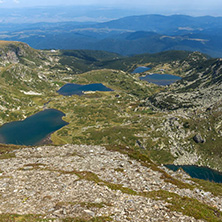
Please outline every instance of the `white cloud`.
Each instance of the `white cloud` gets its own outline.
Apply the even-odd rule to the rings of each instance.
[[[4,1],[2,0],[0,0],[0,4],[4,3]]]

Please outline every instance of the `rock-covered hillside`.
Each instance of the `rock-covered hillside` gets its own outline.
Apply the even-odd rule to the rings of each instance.
[[[193,63],[191,68],[189,64],[187,69],[182,80],[176,83],[171,86],[165,91],[151,97],[150,100],[154,105],[162,109],[171,110],[175,110],[181,108],[207,108],[212,106],[218,102],[222,100],[221,94],[222,86],[222,59],[211,59],[203,61],[203,59],[197,58],[200,61],[194,65]],[[194,62],[195,57],[193,57]]]
[[[125,150],[118,152],[112,151],[107,148],[99,146],[71,145],[63,146],[48,146],[23,148],[11,147],[14,151],[3,154],[0,164],[0,221],[51,221],[135,221],[139,222],[150,221],[222,221],[222,205],[221,190],[216,194],[218,188],[216,184],[212,187],[202,186],[200,181],[191,179],[181,171],[176,173],[170,172],[166,173],[167,170],[163,167],[157,166],[150,161],[148,157],[141,155],[136,158],[135,153]],[[10,147],[0,147],[6,150]]]
[[[149,97],[146,104],[153,107],[163,111],[171,115],[163,123],[161,129],[163,133],[169,140],[171,153],[175,156],[181,156],[174,162],[178,164],[196,164],[205,165],[221,169],[222,164],[221,159],[222,155],[221,148],[221,135],[222,97],[221,93],[222,89],[222,63],[221,59],[208,59],[198,52],[194,52],[190,58],[181,63],[161,64],[177,73],[179,71],[178,67],[182,67],[182,80],[175,83],[158,93]]]

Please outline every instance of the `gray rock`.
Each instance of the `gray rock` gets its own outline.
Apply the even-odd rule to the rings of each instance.
[[[137,139],[136,143],[141,149],[145,149],[142,143],[138,140]]]
[[[92,211],[88,210],[84,210],[84,212],[93,217],[95,216],[95,213]]]
[[[102,203],[102,199],[100,198],[96,198],[95,201],[95,203]]]
[[[23,170],[32,170],[33,168],[33,166],[25,166],[24,165]]]
[[[204,143],[205,141],[199,133],[197,134],[193,137],[193,140],[197,143]]]

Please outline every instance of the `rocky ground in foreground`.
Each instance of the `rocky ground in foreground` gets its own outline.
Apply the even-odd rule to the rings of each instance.
[[[7,215],[41,215],[37,218],[41,220],[45,219],[51,221],[64,221],[70,218],[69,221],[77,221],[75,218],[82,218],[78,221],[197,221],[222,221],[222,198],[202,189],[183,172],[176,173],[169,171],[163,167],[159,167],[144,160],[139,161],[125,154],[108,150],[104,147],[97,146],[73,145],[65,145],[61,147],[53,146],[47,146],[28,148],[23,148],[13,151],[13,158],[3,159],[0,160],[0,221],[14,221],[12,220],[7,220]]]

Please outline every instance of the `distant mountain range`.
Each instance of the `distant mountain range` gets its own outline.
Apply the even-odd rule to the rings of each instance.
[[[22,24],[0,25],[0,38],[6,40],[22,41],[27,43],[31,46],[38,49],[80,49],[103,50],[116,53],[123,55],[131,55],[143,53],[155,53],[170,50],[176,50],[199,51],[210,55],[213,57],[222,57],[222,17],[213,17],[209,16],[199,17],[194,17],[182,15],[162,16],[164,15],[142,15],[140,16],[131,16],[102,23],[88,23],[72,22],[50,23]]]
[[[109,20],[128,16],[134,14],[144,14],[144,10],[138,9],[132,9],[124,7],[125,8],[107,7],[109,6],[104,7],[100,7],[97,5],[89,5],[91,6],[83,5],[78,6],[76,5],[45,6],[27,7],[29,6],[24,7],[10,8],[9,9],[10,1],[0,3],[0,19],[1,23],[6,23],[4,24],[12,23],[14,24],[25,23],[54,22],[74,21],[85,22],[98,22],[111,21]],[[6,7],[4,9],[4,3]]]

